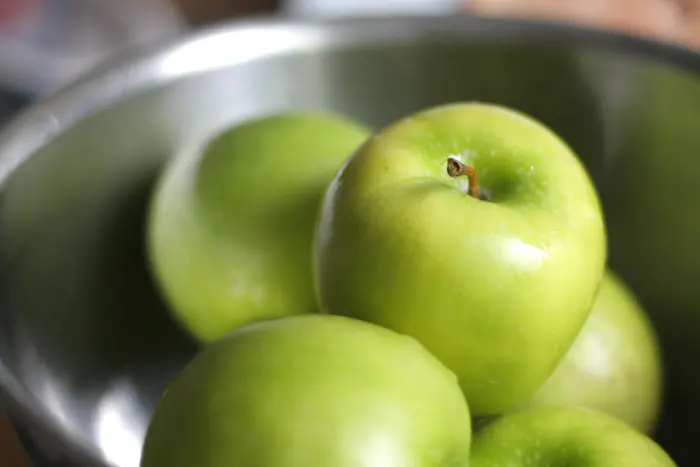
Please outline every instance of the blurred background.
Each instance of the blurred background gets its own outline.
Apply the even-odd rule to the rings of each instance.
[[[170,37],[192,29],[228,19],[266,13],[301,16],[320,15],[326,16],[380,14],[449,14],[466,13],[495,16],[525,16],[619,30],[673,42],[689,47],[700,47],[700,0],[515,0],[0,0],[0,125],[16,111],[39,96],[59,88],[106,58],[124,48]]]
[[[466,14],[527,17],[610,29],[700,49],[700,0],[326,0],[0,0],[0,128],[13,115],[31,102],[64,86],[104,60],[126,48],[168,39],[216,22],[266,13],[306,17],[311,16],[427,14]],[[0,400],[0,467],[27,467],[31,465],[16,436],[9,419],[4,414]]]

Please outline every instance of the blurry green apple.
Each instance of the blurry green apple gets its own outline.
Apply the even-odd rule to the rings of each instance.
[[[645,467],[672,467],[676,465],[664,449],[650,438],[622,421],[604,413],[578,407],[566,406],[548,406],[511,414],[496,419],[476,433],[472,441],[471,462],[470,467]]]
[[[458,103],[428,109],[409,116],[376,133],[345,163],[326,194],[315,241],[315,281],[323,311],[373,322],[416,338],[457,374],[475,416],[501,412],[526,401],[549,377],[578,334],[588,314],[605,267],[606,255],[605,225],[596,192],[584,167],[566,144],[548,128],[528,116],[509,108],[479,103]]]
[[[470,416],[467,403],[453,374],[413,339],[372,324],[344,317],[314,314],[266,320],[241,327],[202,350],[171,384],[156,409],[148,429],[140,467],[468,467],[471,438]]]
[[[663,378],[661,353],[656,333],[645,312],[631,290],[612,270],[608,270],[604,277],[591,312],[582,330],[574,344],[552,375],[524,408],[529,408],[548,405],[575,405],[601,411],[617,417],[643,432],[650,434],[654,431],[660,414]]]
[[[164,171],[153,198],[148,233],[149,256],[158,285],[178,320],[198,341],[210,343],[238,326],[259,319],[319,311],[314,293],[310,261],[315,221],[323,194],[344,160],[369,135],[369,130],[357,123],[333,114],[306,112],[277,114],[246,121],[226,129],[200,150],[174,158]]]
[[[633,79],[628,79],[625,86],[632,92],[628,104],[620,107],[619,127],[612,129],[619,145],[606,159],[609,171],[600,193],[604,197],[610,235],[610,262],[636,293],[653,321],[664,351],[665,394],[662,420],[656,434],[674,455],[680,465],[699,465],[695,434],[700,413],[700,373],[694,356],[700,355],[700,230],[700,187],[698,181],[700,170],[700,133],[696,118],[700,113],[700,79],[695,71],[655,62],[631,67]]]

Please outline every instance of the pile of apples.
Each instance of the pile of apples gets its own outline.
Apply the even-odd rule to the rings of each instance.
[[[608,266],[604,214],[590,176],[568,144],[544,124],[515,109],[487,103],[459,102],[424,109],[374,131],[341,115],[318,112],[288,112],[256,118],[227,127],[197,151],[175,157],[165,166],[152,198],[147,235],[151,271],[174,317],[201,345],[201,350],[169,385],[152,416],[143,449],[141,467],[507,467],[544,466],[669,467],[676,464],[652,436],[662,409],[663,371],[659,342],[650,321],[632,291]]]

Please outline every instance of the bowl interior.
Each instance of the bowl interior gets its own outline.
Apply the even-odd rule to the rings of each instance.
[[[381,20],[330,26],[275,24],[216,30],[108,72],[65,92],[56,100],[27,114],[7,135],[0,150],[5,162],[0,197],[0,373],[12,397],[27,396],[10,407],[45,455],[89,465],[136,467],[149,416],[164,386],[197,349],[170,320],[150,278],[144,256],[143,233],[146,204],[155,174],[166,159],[199,143],[223,126],[248,117],[286,109],[315,108],[341,112],[377,127],[427,106],[459,100],[489,101],[516,107],[542,120],[562,135],[584,160],[602,196],[609,232],[610,263],[630,284],[650,312],[662,338],[667,373],[665,413],[657,437],[682,466],[700,463],[689,434],[692,421],[700,415],[700,373],[693,360],[700,350],[700,184],[700,126],[700,77],[684,65],[686,61],[700,70],[700,56],[631,40],[518,23],[462,21]]]

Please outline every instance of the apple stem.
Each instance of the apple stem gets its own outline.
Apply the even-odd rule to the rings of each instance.
[[[464,164],[455,158],[449,157],[447,163],[447,172],[450,177],[455,178],[462,176],[466,176],[469,181],[469,194],[476,199],[481,199],[480,188],[478,178],[475,169],[471,166]]]

